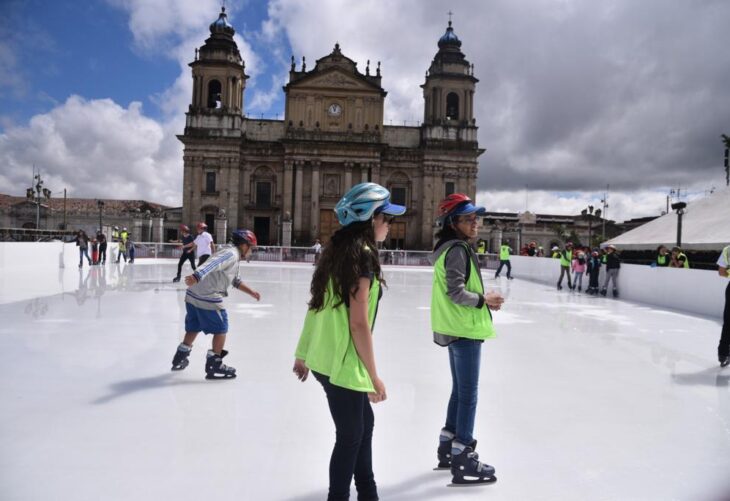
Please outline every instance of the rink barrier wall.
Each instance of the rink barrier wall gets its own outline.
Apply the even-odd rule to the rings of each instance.
[[[720,276],[717,271],[693,269],[659,268],[646,265],[622,264],[618,277],[620,299],[627,300],[714,318],[722,318],[725,295],[728,279]],[[560,272],[559,259],[511,256],[512,272],[516,278],[525,279],[556,287]],[[602,267],[598,286],[603,286],[605,278],[605,267]],[[589,283],[588,276],[583,276],[583,292]],[[565,277],[563,283],[564,291],[568,291]],[[611,299],[611,283],[607,297]]]
[[[644,265],[623,264],[619,276],[620,298],[628,300],[715,318],[721,318],[724,306],[724,292],[728,280],[719,276],[716,271],[688,269],[654,268]],[[0,268],[2,272],[0,283],[0,303],[56,294],[75,289],[78,283],[78,274],[72,271],[78,269],[79,257],[78,247],[72,243],[50,242],[0,242]],[[514,277],[548,285],[555,287],[560,270],[558,259],[511,256]],[[252,257],[251,261],[276,262],[314,262],[314,253],[311,248],[287,248],[261,246]],[[383,264],[410,266],[428,266],[429,251],[395,251],[380,251]],[[136,243],[136,259],[157,258],[178,259],[181,252],[177,244]],[[28,278],[30,269],[56,274],[59,279],[52,284],[48,282],[40,283]],[[489,279],[499,260],[494,254],[480,256],[484,275]],[[107,250],[107,261],[115,261],[119,244],[109,242]],[[603,285],[605,271],[602,267],[599,285]],[[583,282],[584,291],[589,281],[586,275]]]

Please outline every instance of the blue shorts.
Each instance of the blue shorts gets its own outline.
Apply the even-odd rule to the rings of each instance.
[[[209,310],[199,308],[185,301],[186,308],[185,327],[185,332],[198,332],[202,331],[206,334],[226,334],[228,330],[228,322],[226,310]]]

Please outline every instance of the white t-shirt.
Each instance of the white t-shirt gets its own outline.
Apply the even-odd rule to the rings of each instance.
[[[195,244],[196,258],[206,255],[211,255],[211,244],[213,240],[212,236],[206,231],[204,231],[197,236],[194,242]]]

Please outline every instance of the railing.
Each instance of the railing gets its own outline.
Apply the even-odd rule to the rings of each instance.
[[[316,255],[311,247],[258,246],[251,255],[248,261],[255,262],[279,262],[302,263],[314,263]],[[410,266],[431,266],[430,257],[432,253],[428,251],[400,250],[380,250],[379,253],[382,264],[387,265]],[[181,244],[147,243],[135,243],[135,259],[154,258],[160,258],[179,259],[182,253]],[[479,254],[478,258],[482,269],[496,269],[499,263],[498,254]],[[217,249],[224,247],[219,245]]]

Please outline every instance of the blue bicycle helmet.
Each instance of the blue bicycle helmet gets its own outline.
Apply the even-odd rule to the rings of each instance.
[[[238,245],[246,243],[253,247],[257,247],[257,239],[255,234],[251,231],[247,229],[238,229],[232,232],[232,237],[231,239],[234,245]]]
[[[383,213],[395,216],[399,216],[405,213],[406,207],[390,203],[390,192],[385,188],[375,183],[361,183],[351,188],[342,198],[337,204],[334,210],[338,220],[343,227],[353,223],[366,221],[373,217],[376,213]]]

